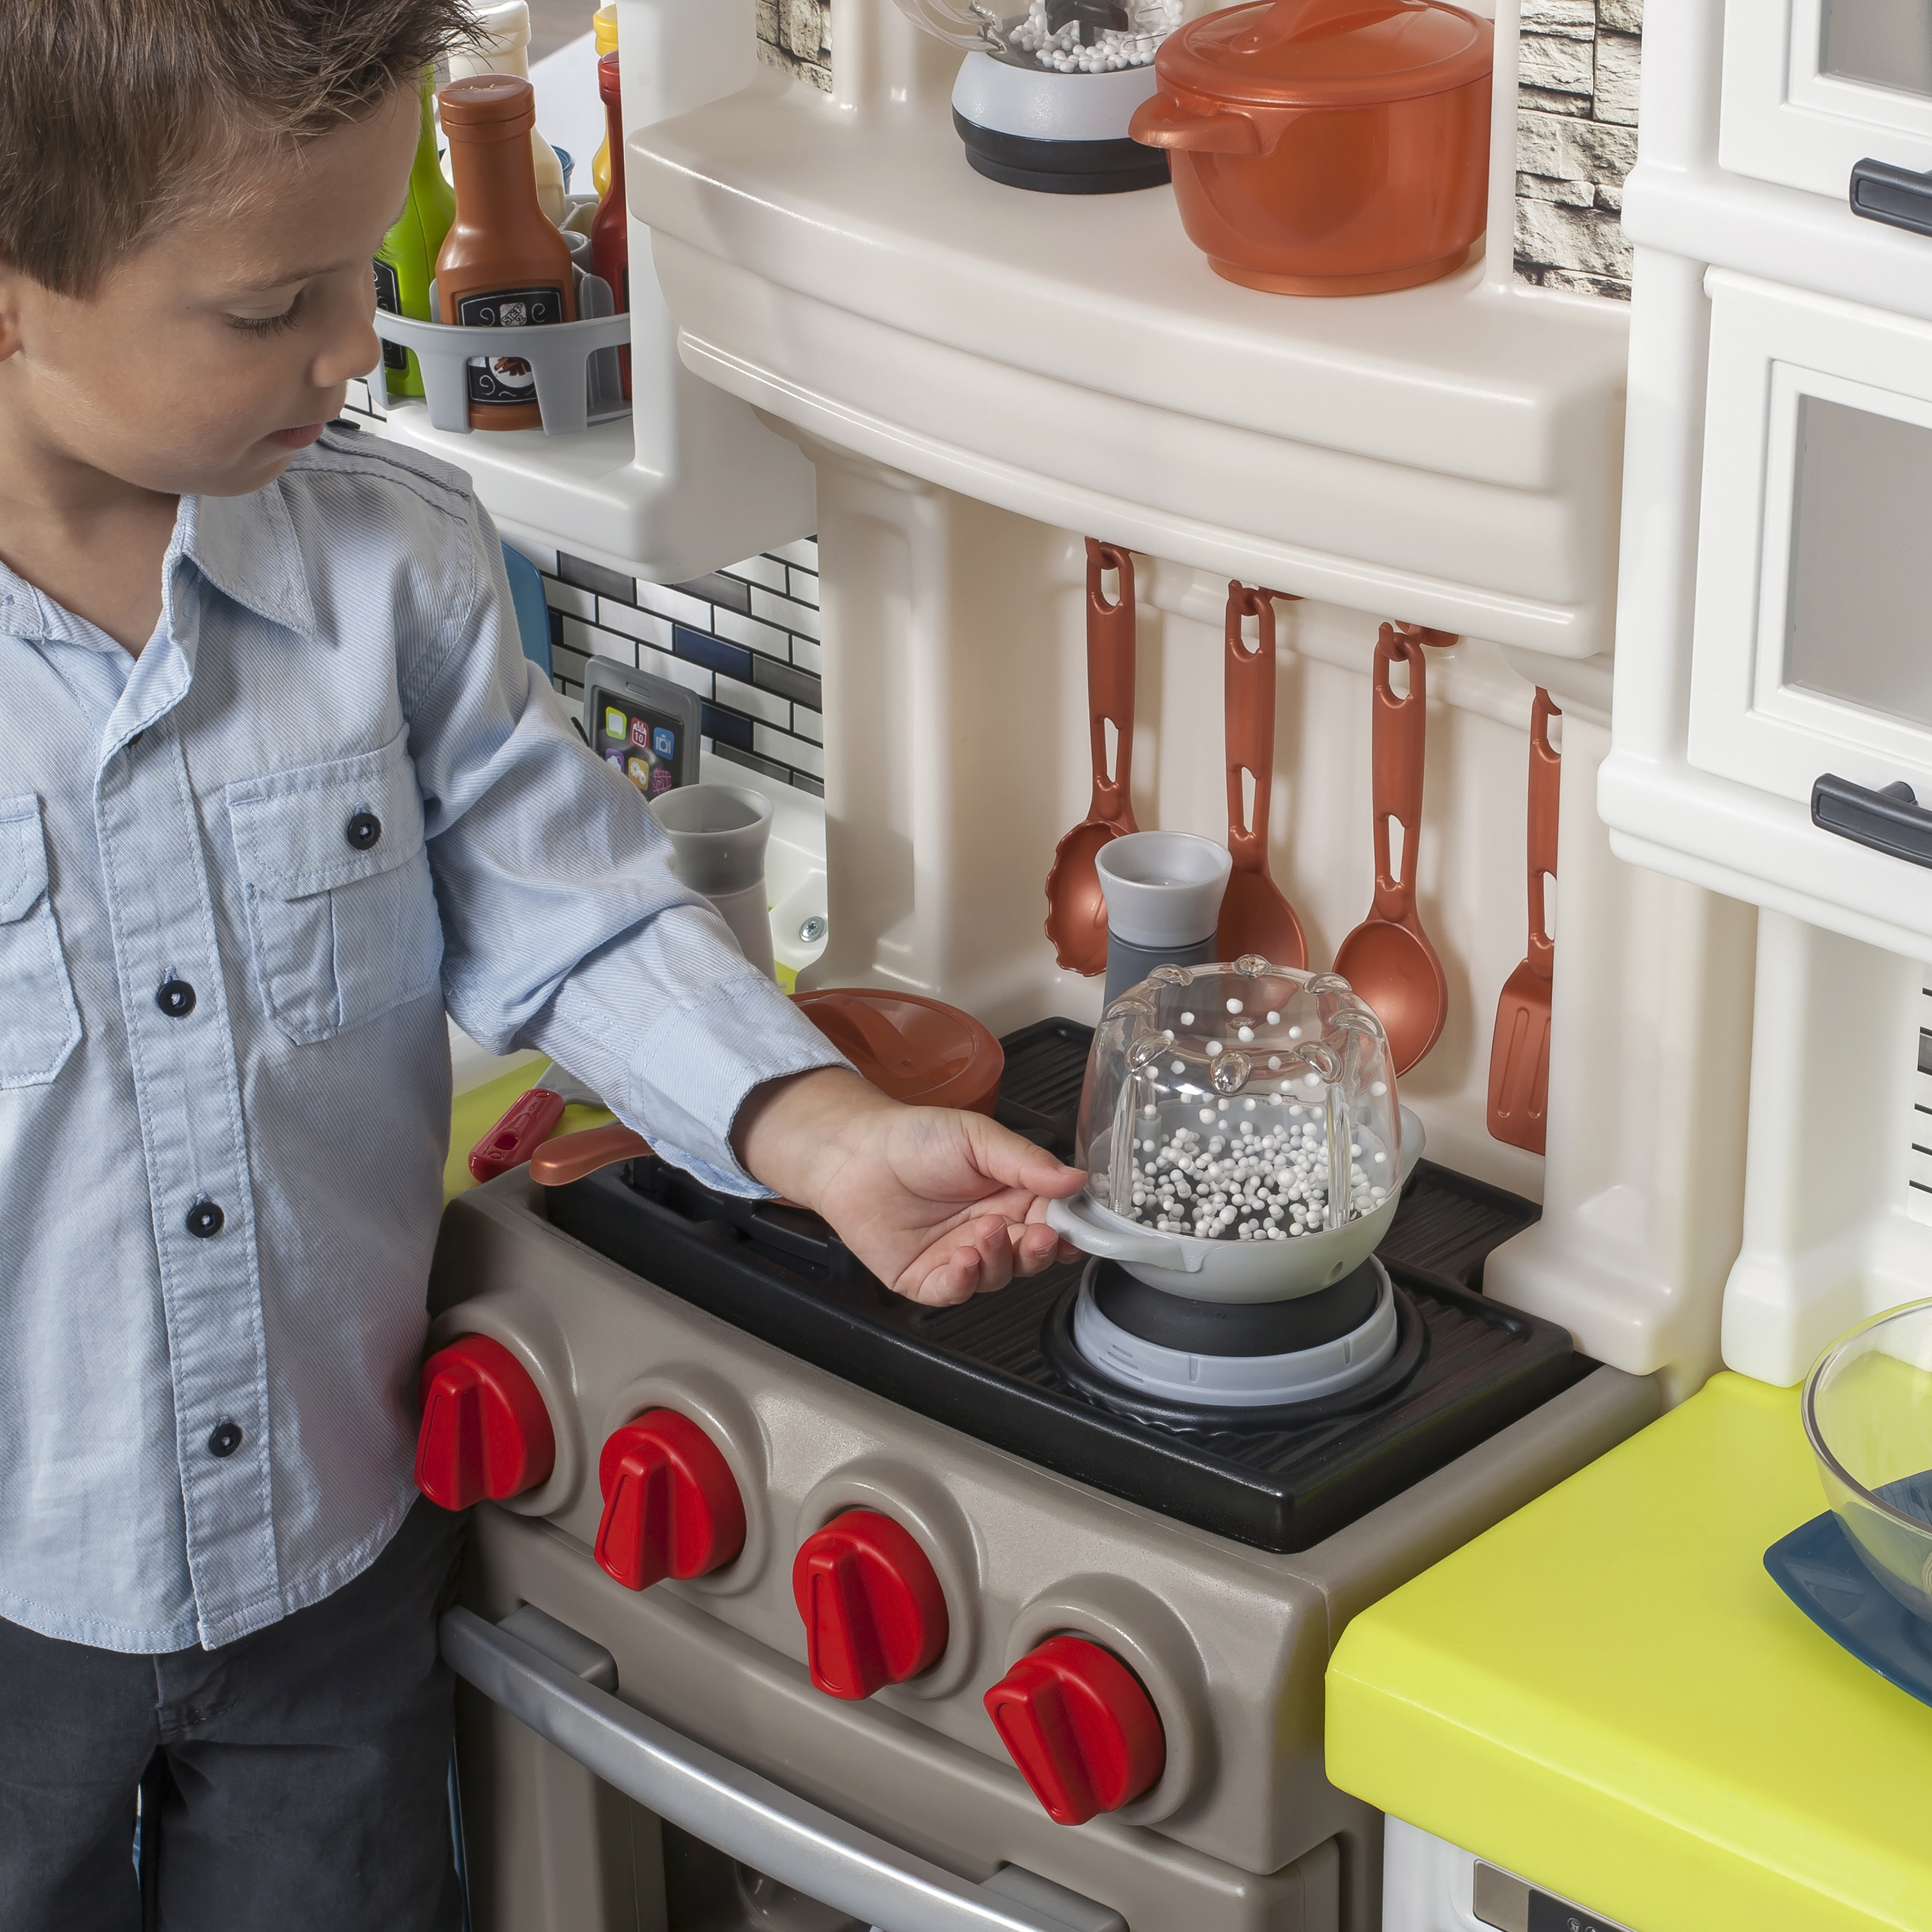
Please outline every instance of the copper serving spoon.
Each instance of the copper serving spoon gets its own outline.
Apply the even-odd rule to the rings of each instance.
[[[1449,996],[1444,968],[1418,918],[1415,900],[1426,746],[1426,676],[1424,634],[1412,627],[1381,625],[1373,666],[1372,783],[1376,881],[1371,914],[1342,942],[1333,968],[1372,1009],[1384,1028],[1396,1072],[1406,1074],[1434,1046],[1446,1021]],[[1388,825],[1392,818],[1402,826],[1401,878],[1391,872]],[[1389,673],[1398,658],[1408,668],[1408,694],[1396,697]]]
[[[1276,670],[1274,592],[1230,582],[1225,617],[1225,740],[1228,848],[1233,864],[1222,903],[1216,932],[1216,956],[1226,961],[1257,953],[1273,963],[1298,970],[1306,968],[1308,956],[1305,934],[1292,906],[1273,880],[1268,868],[1268,844],[1274,759]],[[1241,636],[1241,621],[1247,614],[1258,619],[1258,646],[1250,652]],[[1244,804],[1244,774],[1252,778],[1254,788],[1251,820]]]
[[[1133,566],[1126,550],[1087,538],[1087,659],[1093,788],[1088,818],[1060,839],[1045,885],[1048,909],[1045,929],[1060,967],[1092,977],[1106,970],[1107,946],[1106,911],[1095,861],[1101,848],[1112,838],[1136,832],[1130,789],[1134,704],[1136,625]],[[1108,568],[1118,572],[1118,598],[1109,604],[1102,590],[1102,572]],[[1117,733],[1113,772],[1109,776],[1106,727],[1111,722]]]

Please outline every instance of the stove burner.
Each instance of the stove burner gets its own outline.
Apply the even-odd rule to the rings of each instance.
[[[1373,1263],[1378,1300],[1368,1321],[1340,1340],[1355,1342],[1356,1362],[1321,1367],[1322,1358],[1336,1342],[1272,1356],[1232,1354],[1214,1357],[1161,1348],[1133,1336],[1100,1313],[1085,1280],[1062,1294],[1047,1313],[1040,1331],[1040,1353],[1062,1381],[1094,1405],[1165,1430],[1191,1432],[1298,1430],[1345,1418],[1365,1415],[1394,1401],[1414,1378],[1430,1352],[1429,1328],[1412,1297]],[[1315,1358],[1314,1393],[1297,1398],[1268,1400],[1267,1380],[1288,1382]],[[1106,1366],[1097,1366],[1082,1344],[1103,1339],[1109,1328],[1124,1346]],[[1257,1369],[1262,1388],[1242,1393],[1244,1372]],[[1122,1369],[1142,1372],[1138,1384],[1123,1378]]]
[[[1227,1408],[1231,1424],[1256,1412],[1282,1413],[1350,1390],[1378,1374],[1397,1352],[1399,1326],[1394,1292],[1385,1270],[1372,1258],[1341,1282],[1317,1294],[1275,1303],[1244,1305],[1192,1301],[1139,1282],[1112,1264],[1094,1262],[1085,1270],[1070,1318],[1072,1344],[1091,1368],[1131,1393],[1186,1409],[1192,1415]]]

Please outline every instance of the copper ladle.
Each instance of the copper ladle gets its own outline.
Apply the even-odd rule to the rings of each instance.
[[[1045,928],[1060,967],[1092,977],[1105,971],[1107,949],[1106,910],[1095,862],[1100,849],[1112,839],[1136,831],[1130,793],[1135,682],[1135,608],[1133,566],[1127,551],[1088,538],[1087,628],[1088,699],[1093,785],[1088,817],[1060,839],[1045,885],[1049,908]],[[1118,572],[1118,598],[1110,605],[1102,592],[1102,572],[1108,568]],[[1110,722],[1116,729],[1114,772],[1108,774],[1106,725]]]
[[[1230,582],[1225,617],[1225,739],[1229,850],[1233,864],[1221,905],[1216,932],[1216,956],[1228,961],[1257,953],[1274,964],[1302,970],[1308,959],[1305,934],[1292,908],[1272,879],[1268,869],[1268,842],[1275,736],[1276,646],[1273,592]],[[1250,652],[1241,637],[1241,619],[1247,614],[1258,618],[1258,647]],[[1244,772],[1254,784],[1252,822],[1248,821],[1243,795]]]
[[[1341,944],[1333,968],[1372,1009],[1384,1026],[1396,1072],[1406,1073],[1431,1050],[1443,1029],[1448,1008],[1447,976],[1416,913],[1414,885],[1419,850],[1426,743],[1426,670],[1423,632],[1384,622],[1378,633],[1373,667],[1372,782],[1376,884],[1371,913]],[[1402,878],[1391,874],[1388,825],[1393,818],[1402,826]],[[1408,694],[1397,698],[1389,673],[1399,658],[1408,665]]]

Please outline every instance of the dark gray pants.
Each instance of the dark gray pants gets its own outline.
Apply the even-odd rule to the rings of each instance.
[[[160,1801],[142,1820],[149,1924],[179,1932],[452,1932],[461,1916],[446,1798],[452,1709],[452,1676],[436,1653],[435,1621],[452,1598],[465,1520],[420,1501],[371,1568],[332,1596],[233,1644],[152,1656],[124,1654],[52,1640],[0,1619],[0,1926],[8,1932],[136,1932],[144,1915],[132,1852],[137,1786]]]

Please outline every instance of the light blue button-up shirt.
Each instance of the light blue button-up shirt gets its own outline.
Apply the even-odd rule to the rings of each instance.
[[[227,1642],[329,1594],[370,1564],[409,1508],[427,1271],[439,1214],[451,1099],[445,1009],[482,1045],[538,1047],[581,1076],[662,1151],[716,1186],[754,1192],[728,1140],[738,1106],[756,1084],[838,1057],[736,949],[717,915],[672,878],[668,844],[631,783],[589,753],[518,647],[496,538],[459,472],[350,433],[330,432],[268,489],[242,499],[184,499],[165,563],[164,615],[140,658],[0,568],[0,1615],[49,1635],[134,1653]]]

